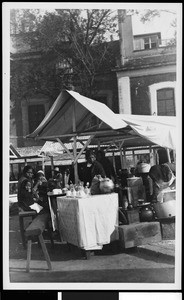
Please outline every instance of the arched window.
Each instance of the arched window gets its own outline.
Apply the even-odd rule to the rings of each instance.
[[[162,82],[150,85],[149,87],[150,97],[150,109],[151,115],[170,116],[175,116],[176,114],[176,105],[175,98],[176,82],[174,81],[169,81],[165,82]]]
[[[174,90],[173,88],[172,88],[165,88],[157,90],[157,115],[164,116],[174,116],[176,115],[175,108]]]

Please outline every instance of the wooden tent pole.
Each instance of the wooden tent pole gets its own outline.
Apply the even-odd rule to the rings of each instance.
[[[42,158],[42,169],[45,175],[45,168],[44,159],[44,155]]]
[[[174,163],[176,163],[176,152],[177,151],[173,150],[173,155]]]
[[[53,156],[50,156],[51,164],[51,172],[53,178],[54,175],[54,167]]]
[[[124,167],[123,160],[122,151],[122,147],[124,143],[124,141],[123,139],[119,145],[120,156],[121,168],[122,170]]]
[[[133,158],[134,168],[136,166],[135,157],[135,153],[133,149],[132,152]]]
[[[115,173],[116,173],[116,166],[115,159],[114,150],[113,153],[113,165]]]
[[[123,163],[122,150],[122,142],[119,147],[120,155],[120,157],[121,169],[123,169]]]
[[[75,184],[79,183],[78,182],[78,168],[76,159],[77,155],[77,137],[76,135],[73,137],[74,141],[73,153],[74,159],[74,172]],[[76,133],[76,115],[75,106],[75,102],[73,99],[73,114],[72,118],[73,126],[73,133]]]
[[[70,158],[71,156],[71,159],[74,159],[73,155],[71,154],[69,150],[62,141],[58,138],[57,139],[56,138],[57,142],[61,143],[60,144],[66,151]]]
[[[74,160],[74,164],[78,162],[77,161],[80,157],[83,152],[87,147],[90,143],[92,139],[94,136],[91,136],[86,143],[85,143],[80,151]]]
[[[123,158],[124,164],[124,168],[127,168],[126,157],[126,151],[127,150],[123,149],[123,155],[124,153]]]
[[[171,163],[170,150],[168,148],[166,149],[168,158],[168,162]]]

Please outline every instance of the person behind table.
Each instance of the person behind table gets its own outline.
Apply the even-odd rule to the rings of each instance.
[[[174,189],[176,184],[176,178],[174,173],[175,169],[168,163],[163,163],[165,164],[155,165],[151,167],[149,172],[149,176],[152,180],[153,184],[153,193],[151,199],[151,201],[157,201],[157,197],[160,192],[165,188]]]
[[[105,154],[103,150],[98,150],[96,156],[96,160],[102,164],[100,165],[102,165],[105,172],[107,178],[112,179],[114,182],[116,177],[114,169],[111,163],[107,157],[105,157]]]
[[[42,170],[39,170],[36,175],[36,179],[34,183],[33,189],[33,193],[36,197],[38,201],[39,199],[40,204],[47,208],[48,204],[48,198],[47,194],[48,190],[48,183],[44,173]]]
[[[58,167],[55,167],[54,171],[54,175],[53,178],[55,181],[55,188],[60,189],[64,188],[63,187],[63,178],[62,174],[59,169]]]
[[[54,171],[53,177],[48,180],[48,187],[49,191],[52,191],[54,189],[62,189],[63,187],[63,181],[62,174],[57,166],[56,168],[55,166]]]
[[[27,211],[32,211],[31,207],[30,206],[34,204],[37,200],[34,196],[32,192],[32,187],[31,183],[29,179],[25,179],[22,183],[21,185],[21,189],[19,197],[19,206],[22,210]]]
[[[55,180],[56,182],[56,188],[58,189],[62,189],[63,187],[63,178],[62,173],[59,172],[56,176]]]
[[[19,204],[21,190],[22,188],[22,184],[26,179],[30,179],[29,180],[31,184],[31,189],[32,189],[34,181],[33,178],[34,174],[33,169],[30,165],[28,165],[24,167],[23,172],[19,180],[18,181],[18,186],[17,184],[18,191],[17,195],[18,201]]]
[[[70,173],[70,169],[67,167],[64,171],[64,187],[67,187],[69,185]]]
[[[62,173],[60,171],[59,168],[60,167],[55,167],[54,170],[53,179],[56,179],[57,175]]]
[[[86,164],[84,170],[84,177],[83,175],[84,187],[88,182],[90,187],[91,185],[92,179],[93,179],[95,175],[101,175],[104,179],[106,176],[106,175],[103,167],[101,163],[97,161],[94,152],[91,150],[87,150],[85,156],[86,160]]]

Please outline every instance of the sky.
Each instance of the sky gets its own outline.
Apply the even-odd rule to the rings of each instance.
[[[171,24],[172,21],[176,16],[168,12],[164,12],[166,9],[171,11],[175,11],[177,18],[181,11],[180,3],[127,3],[129,2],[123,3],[115,2],[113,3],[109,2],[107,3],[103,2],[103,3],[97,2],[93,3],[93,2],[61,2],[35,2],[37,3],[29,2],[10,2],[4,4],[12,8],[20,8],[18,9],[24,8],[41,9],[42,11],[46,9],[51,12],[56,8],[65,9],[95,9],[93,8],[102,9],[112,9],[116,13],[118,9],[135,9],[141,11],[149,9],[156,9],[162,11],[161,17],[156,17],[151,21],[143,23],[139,20],[139,16],[135,15],[132,17],[133,23],[133,35],[155,32],[161,32],[162,39],[169,39],[173,37],[174,30]]]
[[[146,11],[144,10],[140,10],[140,15],[135,14],[133,15],[132,15],[133,35],[148,33],[157,32],[161,32],[161,38],[164,39],[169,39],[173,37],[175,29],[171,26],[172,21],[174,20],[177,15],[178,14],[173,14],[165,11],[164,13],[164,10],[162,6],[157,6],[160,11],[160,17],[155,17],[150,21],[144,23],[140,21],[140,16],[141,15]],[[47,11],[52,12],[54,11],[54,5],[53,8],[47,9]],[[111,9],[113,9],[115,13],[117,13],[116,6],[116,5]],[[177,13],[176,9],[171,8],[171,9]],[[157,7],[154,8],[157,9]],[[118,4],[117,7],[118,9]]]
[[[159,17],[154,17],[153,20],[143,23],[140,21],[140,17],[137,15],[132,16],[133,30],[133,35],[148,33],[157,32],[161,32],[161,38],[164,39],[169,39],[173,37],[174,31],[175,29],[171,26],[171,22],[173,21],[176,16],[177,15],[172,14],[168,12],[161,12],[161,16]]]

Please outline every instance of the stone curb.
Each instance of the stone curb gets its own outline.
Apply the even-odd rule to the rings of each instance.
[[[150,255],[158,258],[158,257],[162,259],[169,260],[169,261],[174,263],[175,261],[175,250],[167,249],[165,248],[163,252],[163,249],[159,249],[159,247],[156,248],[158,249],[154,249],[154,246],[138,246],[137,248],[139,253],[145,254],[150,256]]]

